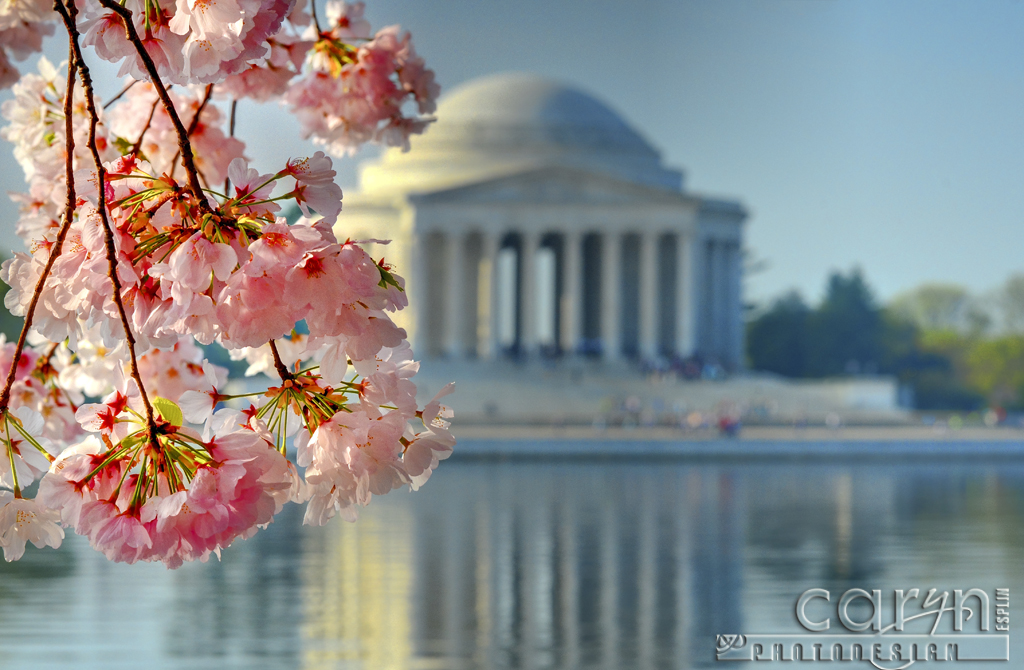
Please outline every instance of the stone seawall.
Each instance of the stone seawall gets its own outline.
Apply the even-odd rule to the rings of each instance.
[[[455,408],[458,425],[555,425],[604,427],[683,426],[695,429],[716,426],[723,417],[748,424],[775,425],[900,425],[912,420],[908,412],[897,405],[897,382],[890,377],[859,377],[813,381],[795,381],[765,376],[738,376],[717,380],[688,380],[666,375],[646,375],[626,366],[616,367],[581,364],[541,365],[451,363],[427,361],[416,379],[421,405],[448,381],[456,381],[456,393],[448,403]]]

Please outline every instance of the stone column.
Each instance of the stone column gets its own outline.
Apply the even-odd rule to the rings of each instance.
[[[726,305],[727,322],[729,326],[729,347],[728,351],[729,365],[734,369],[740,369],[743,364],[743,334],[744,328],[742,314],[742,255],[739,243],[734,242],[727,244],[728,256],[727,270],[729,290]]]
[[[720,243],[716,240],[709,240],[705,243],[706,251],[706,265],[704,276],[707,283],[706,290],[707,305],[705,311],[707,315],[707,323],[703,328],[703,334],[701,346],[703,356],[719,357],[721,339],[720,308],[722,293],[721,279],[722,269],[719,261],[720,255]]]
[[[423,358],[427,356],[429,320],[428,315],[428,299],[430,286],[428,277],[429,271],[427,234],[423,232],[418,232],[413,235],[412,248],[417,251],[411,254],[411,268],[409,280],[407,284],[407,293],[414,298],[409,303],[409,309],[413,309],[410,343],[417,358]]]
[[[730,288],[728,244],[721,240],[717,240],[715,246],[715,301],[714,305],[716,317],[715,322],[715,330],[714,349],[721,364],[728,365],[728,361],[731,341],[731,334],[729,326],[729,308]]]
[[[658,355],[658,326],[659,322],[658,307],[658,255],[657,250],[658,234],[653,232],[643,232],[640,237],[639,277],[640,281],[639,310],[639,342],[641,358],[652,360]]]
[[[464,330],[463,321],[467,313],[465,270],[465,236],[459,232],[446,235],[446,247],[447,263],[444,280],[445,294],[443,300],[445,315],[443,348],[445,355],[451,358],[461,358],[465,356],[463,337]]]
[[[714,314],[713,307],[714,280],[713,243],[709,240],[698,236],[696,243],[696,254],[697,264],[695,268],[695,274],[698,278],[696,311],[697,321],[695,348],[700,355],[706,358],[713,350],[713,334]]]
[[[559,344],[563,353],[573,355],[576,351],[579,343],[582,317],[582,236],[579,232],[571,231],[563,234],[562,263],[561,273],[562,279],[562,291],[560,307],[560,321]]]
[[[485,360],[497,358],[499,349],[498,338],[497,289],[497,257],[499,249],[499,235],[492,232],[485,231],[482,235],[481,261],[478,270],[479,274],[478,289],[478,306],[477,341],[479,345],[478,356]]]
[[[621,232],[605,232],[602,237],[601,248],[601,334],[604,360],[615,360],[621,358],[621,310],[620,305],[621,283]]]
[[[680,233],[676,237],[676,354],[681,357],[689,357],[695,352],[696,344],[698,299],[699,293],[697,265],[698,243],[693,233]]]
[[[519,284],[520,289],[519,308],[520,327],[519,332],[519,343],[521,353],[529,356],[536,353],[538,344],[537,323],[537,273],[535,260],[539,242],[539,234],[535,232],[522,232],[520,250],[520,270],[521,274]]]

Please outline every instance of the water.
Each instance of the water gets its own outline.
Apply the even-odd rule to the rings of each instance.
[[[29,549],[21,563],[0,565],[0,668],[275,668],[498,668],[683,668],[712,666],[716,633],[799,633],[793,612],[797,595],[815,586],[837,594],[855,586],[891,593],[893,588],[1006,588],[1024,594],[1024,458],[965,458],[930,464],[921,458],[892,462],[873,460],[808,464],[727,461],[467,461],[446,463],[422,491],[376,498],[356,525],[335,521],[325,528],[301,528],[301,508],[288,510],[266,531],[225,551],[223,560],[168,571],[159,565],[112,565],[73,535],[58,552]],[[1011,637],[1011,659],[1024,659],[1023,646]]]

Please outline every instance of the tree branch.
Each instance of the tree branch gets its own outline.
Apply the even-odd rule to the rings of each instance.
[[[321,39],[322,31],[318,18],[316,4],[316,0],[310,0],[311,12],[311,17],[314,23],[315,28],[317,35],[317,39]]]
[[[154,101],[143,129],[138,138],[131,148],[131,153],[137,155],[141,148],[142,143],[147,132],[150,129],[155,112],[155,110],[159,103],[158,99]]]
[[[9,405],[11,390],[15,380],[18,366],[25,346],[27,335],[32,325],[35,310],[53,266],[62,251],[62,246],[73,219],[77,198],[74,179],[74,163],[73,100],[77,65],[73,56],[75,49],[75,41],[69,36],[69,58],[67,80],[63,109],[65,120],[65,151],[66,201],[63,219],[43,270],[37,282],[25,316],[24,323],[16,345],[14,356],[3,389],[0,393],[0,411],[6,410]],[[61,7],[60,0],[54,0],[54,8]]]
[[[187,132],[162,81],[152,58],[146,49],[134,25],[132,11],[118,4],[115,0],[98,0],[103,7],[116,13],[124,24],[127,37],[135,48],[172,122],[178,137],[179,151],[182,158],[182,163],[188,176],[189,186],[198,206],[203,212],[212,213],[206,199],[195,164],[194,156]]]
[[[204,96],[197,108],[186,131],[186,135],[190,138],[196,131],[200,122],[200,117],[203,111],[211,99],[214,85],[210,84],[206,87]],[[182,155],[179,149],[172,160],[170,176],[173,178],[176,170],[178,158]],[[207,182],[200,171],[196,168],[197,173],[203,178],[202,181]]]
[[[238,100],[233,98],[230,109],[229,126],[229,137],[234,137],[235,133],[236,115]],[[223,193],[230,198],[230,194],[229,193],[231,184],[230,177],[226,177],[224,184]]]
[[[187,130],[187,135],[190,137],[197,129],[200,122],[200,116],[211,99],[214,87],[214,84],[208,84],[205,90],[204,96],[197,109],[191,121]]]
[[[295,378],[295,375],[291,373],[287,367],[283,362],[277,349],[275,341],[272,338],[269,343],[273,356],[276,370],[284,383]]]
[[[114,301],[124,330],[130,357],[130,374],[138,386],[145,409],[150,442],[156,443],[156,424],[153,410],[139,371],[135,347],[135,341],[121,295],[121,286],[117,271],[117,257],[113,232],[107,213],[105,180],[106,172],[96,144],[96,129],[99,118],[95,105],[91,75],[82,55],[75,18],[77,11],[75,0],[67,0],[67,8],[60,4],[60,0],[55,0],[55,7],[63,20],[69,35],[74,57],[83,86],[89,118],[88,146],[96,168],[98,209],[104,230],[105,245],[108,262],[108,276],[112,284]]]
[[[106,110],[118,100],[126,94],[132,87],[138,83],[138,80],[133,80],[128,84],[117,94],[103,105],[103,109]]]

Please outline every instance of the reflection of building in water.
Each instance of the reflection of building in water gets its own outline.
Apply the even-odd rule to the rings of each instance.
[[[659,152],[602,103],[585,94],[532,75],[508,74],[479,79],[456,89],[441,102],[437,121],[424,136],[414,138],[412,152],[389,151],[380,163],[363,166],[359,193],[347,193],[339,232],[358,238],[392,238],[393,246],[375,252],[395,261],[407,276],[411,303],[406,325],[419,355],[492,358],[508,353],[526,355],[601,351],[605,358],[701,355],[732,368],[741,364],[741,240],[745,211],[737,202],[711,199],[684,191],[681,172],[663,167]]]
[[[383,668],[582,668],[677,669],[712,665],[713,625],[748,634],[799,632],[794,615],[795,597],[808,588],[829,588],[834,597],[852,586],[883,589],[889,605],[895,588],[1024,588],[1019,556],[1024,545],[1024,468],[1008,458],[970,463],[787,466],[608,462],[603,464],[450,464],[417,495],[395,493],[373,502],[356,526],[335,520],[325,528],[301,528],[301,508],[290,504],[267,530],[226,550],[222,560],[167,571],[162,565],[115,565],[70,534],[59,551],[29,549],[21,562],[0,564],[0,645],[3,667],[202,668],[261,670],[298,667],[364,670]],[[1024,640],[1010,638],[1014,658],[1024,655]]]
[[[802,465],[781,469],[772,477],[747,477],[743,479],[747,500],[758,502],[749,506],[746,542],[746,582],[786,586],[784,589],[767,589],[761,596],[768,606],[757,608],[745,620],[746,631],[794,633],[793,609],[798,595],[809,588],[830,588],[835,593],[854,587],[889,588],[886,563],[907,554],[904,542],[913,542],[913,531],[901,532],[897,527],[897,489],[913,485],[913,478],[906,477],[889,467],[882,469],[843,466]],[[893,583],[893,588],[905,588],[902,583]]]
[[[742,633],[741,596],[744,559],[746,520],[744,500],[738,499],[743,493],[737,475],[725,472],[719,473],[712,469],[701,476],[691,478],[692,506],[694,510],[692,577],[690,586],[693,591],[696,609],[701,614],[694,619],[693,639],[704,641],[714,640],[716,635]],[[696,660],[705,663],[714,663],[713,648],[702,647]]]
[[[305,548],[314,558],[303,567],[305,662],[307,668],[349,667],[600,668],[689,668],[712,660],[715,632],[740,630],[739,610],[744,520],[727,477],[694,475],[676,467],[663,474],[656,468],[568,468],[549,466],[501,467],[462,467],[444,474],[445,482],[415,496],[376,501],[355,525],[338,523],[318,532]]]
[[[372,515],[367,515],[356,524],[346,523],[339,519],[321,532],[307,534],[302,588],[304,612],[302,667],[312,670],[342,667],[405,668],[412,655],[412,617],[409,593],[412,588],[412,566],[416,560],[411,551],[412,522],[405,510],[392,508],[384,526]]]

